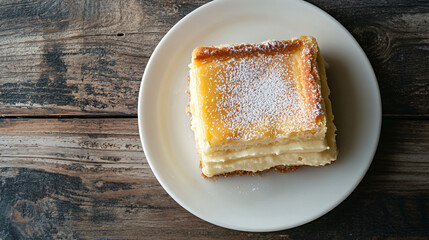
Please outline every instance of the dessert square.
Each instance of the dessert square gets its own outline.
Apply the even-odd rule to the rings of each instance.
[[[336,159],[335,130],[324,66],[316,41],[313,37],[306,36],[284,41],[266,41],[261,43],[198,47],[193,52],[189,80],[191,123],[195,136],[198,150],[201,160],[202,174],[208,177],[233,174],[254,173],[271,169],[276,169],[280,171],[293,170],[301,166],[317,166],[329,164]]]

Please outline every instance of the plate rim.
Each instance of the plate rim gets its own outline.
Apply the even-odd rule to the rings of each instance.
[[[148,69],[151,69],[154,61],[154,57],[158,54],[169,37],[177,28],[193,15],[202,10],[217,4],[221,4],[228,0],[216,0],[202,5],[192,11],[176,23],[162,38],[153,51],[149,60],[146,65],[142,78],[139,90],[137,114],[138,114],[138,122],[139,134],[146,160],[157,180],[166,192],[182,207],[195,216],[209,223],[225,228],[233,230],[253,232],[270,232],[289,229],[297,227],[313,221],[328,213],[342,203],[357,187],[362,181],[371,165],[378,147],[381,133],[382,121],[382,101],[378,81],[370,61],[360,45],[349,31],[339,22],[324,10],[310,3],[300,0],[290,0],[287,2],[294,2],[305,5],[320,13],[332,21],[346,33],[362,53],[369,67],[370,73],[374,81],[377,102],[375,107],[377,110],[377,120],[374,125],[378,131],[375,134],[376,144],[372,147],[371,158],[367,163],[358,180],[343,195],[330,205],[330,207],[316,214],[311,218],[303,220],[294,224],[284,224],[288,226],[271,228],[251,228],[237,227],[209,219],[195,211],[187,204],[174,194],[168,185],[163,181],[160,173],[153,166],[150,150],[144,136],[145,136],[143,116],[143,110],[147,104],[142,100],[145,92],[150,90],[144,87],[146,82],[150,81],[147,76]],[[235,0],[236,3],[243,0]]]

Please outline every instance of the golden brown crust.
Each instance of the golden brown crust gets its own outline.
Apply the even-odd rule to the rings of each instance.
[[[293,166],[278,165],[262,171],[258,171],[256,172],[240,170],[235,171],[216,175],[209,177],[207,176],[203,173],[200,174],[205,178],[212,179],[210,178],[222,177],[237,176],[250,175],[252,176],[257,175],[261,176],[264,173],[274,170],[278,172],[284,173],[288,172],[295,171],[299,168],[308,166],[309,165]],[[202,168],[202,161],[200,161],[199,167]]]
[[[211,46],[209,47],[205,46],[197,47],[193,52],[193,59],[199,61],[211,58],[221,59],[236,56],[240,56],[252,54],[273,54],[278,53],[289,52],[302,46],[303,41],[299,39],[290,40],[278,41],[276,40],[268,41],[256,44],[244,44],[221,46],[222,47]]]
[[[317,166],[304,165],[296,166],[292,166],[278,165],[262,171],[258,171],[256,172],[239,170],[237,171],[227,173],[215,175],[211,177],[208,177],[203,173],[200,174],[205,178],[208,179],[219,177],[223,177],[238,176],[248,175],[252,176],[256,175],[261,176],[265,173],[273,170],[282,173],[293,172],[302,167],[319,167]],[[324,166],[330,165],[335,162],[333,162],[323,165]],[[200,168],[202,167],[201,160],[200,162]]]
[[[316,115],[310,114],[309,116],[315,117],[315,119],[311,119],[314,121],[319,119],[323,114],[322,109],[323,103],[323,99],[321,95],[319,69],[317,62],[318,52],[318,48],[313,38],[310,42],[304,45],[305,49],[304,49],[302,58],[300,60],[302,75],[303,83],[303,91],[309,107],[309,111],[313,112],[317,112],[320,114]]]

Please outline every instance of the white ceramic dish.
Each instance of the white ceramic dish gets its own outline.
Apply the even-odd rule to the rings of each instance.
[[[325,12],[307,2],[275,0],[266,1],[254,0],[218,0],[202,6],[181,20],[169,31],[156,48],[145,70],[140,91],[138,112],[140,133],[146,157],[155,176],[170,196],[191,213],[211,223],[227,228],[246,231],[275,231],[299,226],[315,219],[330,211],[340,203],[352,192],[362,179],[370,165],[377,146],[381,124],[381,102],[377,82],[369,61],[356,41],[346,29]],[[306,167],[291,173],[283,174],[271,172],[262,177],[250,176],[223,178],[211,181],[201,177],[193,133],[190,128],[190,118],[184,113],[188,103],[187,87],[188,64],[191,58],[191,53],[194,48],[201,45],[215,45],[227,43],[253,43],[271,39],[283,40],[303,35],[311,35],[316,37],[323,55],[329,64],[328,81],[332,92],[331,97],[338,133],[337,139],[339,152],[338,161],[331,166],[316,168]]]

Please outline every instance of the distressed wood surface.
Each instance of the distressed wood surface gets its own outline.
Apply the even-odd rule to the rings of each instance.
[[[154,177],[144,157],[137,132],[137,120],[130,118],[77,119],[9,119],[0,121],[1,136],[0,141],[0,176],[1,180],[0,195],[0,239],[14,239],[22,237],[35,238],[108,238],[180,239],[187,238],[192,239],[223,238],[229,236],[235,239],[260,238],[293,239],[357,239],[399,237],[422,239],[429,236],[429,121],[409,120],[385,120],[379,147],[372,166],[364,180],[352,195],[336,209],[319,219],[295,229],[271,233],[250,233],[227,230],[202,221],[179,206],[163,189]]]
[[[169,2],[165,1],[80,1],[68,0],[66,1],[39,1],[23,3],[19,1],[7,1],[0,2],[0,82],[0,112],[1,116],[36,115],[70,115],[95,114],[136,115],[137,97],[141,79],[146,63],[156,45],[173,24],[204,2],[196,1]]]
[[[384,117],[381,140],[371,168],[359,187],[339,206],[321,218],[298,228],[270,233],[249,233],[229,230],[204,222],[180,207],[163,189],[153,175],[146,161],[137,130],[137,98],[141,77],[149,57],[160,40],[175,23],[208,0],[124,0],[120,1],[50,0],[29,1],[3,0],[0,6],[0,239],[195,239],[429,239],[429,98],[429,2],[397,0],[391,1],[348,1],[309,0],[314,4],[329,13],[349,30],[365,51],[376,73],[382,96]]]
[[[117,1],[85,1],[81,0],[24,2],[11,0],[0,2],[0,105],[0,114],[4,116],[81,115],[136,115],[137,97],[141,78],[147,61],[158,42],[173,25],[191,11],[207,1],[194,0],[176,1],[131,0]],[[429,115],[429,67],[428,63],[429,45],[429,3],[425,1],[389,1],[385,2],[371,1],[325,1],[312,2],[333,16],[351,32],[367,54],[373,66],[379,82],[385,114]]]

